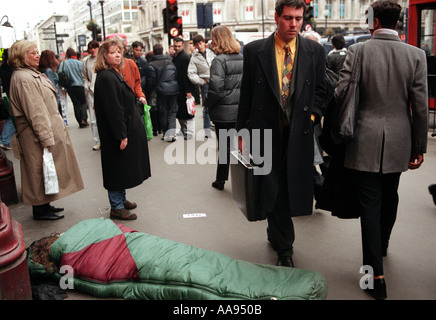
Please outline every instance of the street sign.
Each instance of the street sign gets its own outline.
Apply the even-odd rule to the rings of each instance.
[[[86,46],[86,35],[80,34],[82,35],[78,35],[78,38],[79,46],[84,46],[82,47]]]
[[[204,28],[206,29],[212,26],[213,24],[212,3],[207,3],[205,4],[201,3],[197,3],[197,28]]]

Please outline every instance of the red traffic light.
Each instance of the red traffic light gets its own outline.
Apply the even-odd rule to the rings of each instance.
[[[170,4],[173,4],[177,2],[177,0],[168,0],[169,5]]]

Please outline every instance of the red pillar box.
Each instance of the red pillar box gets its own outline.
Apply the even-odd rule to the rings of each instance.
[[[16,221],[11,218],[9,208],[0,200],[1,209],[0,212],[0,300],[31,300],[32,298],[30,279],[28,268],[26,250],[23,237],[21,225]]]
[[[14,172],[12,163],[7,157],[3,150],[0,150],[0,196],[3,201],[7,204],[13,204],[18,203],[17,189],[16,186]]]

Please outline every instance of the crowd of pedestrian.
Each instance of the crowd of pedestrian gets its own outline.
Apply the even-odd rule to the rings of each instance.
[[[397,213],[400,173],[421,167],[427,143],[427,93],[426,60],[424,51],[404,44],[394,30],[402,8],[396,1],[376,1],[371,5],[372,37],[361,47],[354,45],[346,49],[343,35],[333,36],[333,50],[327,55],[315,32],[301,33],[306,5],[305,0],[277,0],[274,15],[277,28],[269,37],[246,44],[241,53],[241,44],[226,25],[217,25],[211,31],[211,42],[199,35],[194,36],[187,54],[184,39],[176,38],[165,55],[162,44],[155,44],[150,52],[145,53],[143,44],[137,41],[132,44],[132,56],[128,59],[126,47],[114,37],[101,44],[92,40],[88,46],[89,56],[82,61],[72,47],[66,51],[66,60],[61,62],[52,51],[46,50],[40,55],[35,44],[26,40],[17,41],[7,52],[0,71],[4,93],[10,101],[10,112],[2,133],[1,147],[9,150],[11,145],[20,159],[23,203],[33,206],[33,217],[38,220],[53,220],[62,218],[61,209],[49,203],[84,188],[72,143],[65,127],[65,101],[62,97],[61,73],[69,78],[69,84],[64,87],[72,101],[76,120],[80,128],[91,126],[94,143],[93,150],[101,150],[103,185],[107,191],[113,219],[132,220],[138,218],[132,211],[137,205],[127,199],[125,190],[139,185],[151,176],[148,142],[144,127],[143,104],[149,104],[154,137],[160,134],[165,142],[173,142],[181,135],[187,140],[195,135],[194,114],[188,112],[187,99],[201,100],[203,109],[203,126],[205,138],[213,138],[211,131],[215,130],[218,146],[227,146],[227,153],[219,156],[216,174],[212,187],[222,191],[229,176],[231,141],[222,141],[228,130],[259,130],[261,142],[268,130],[271,134],[271,172],[260,177],[258,205],[267,218],[267,238],[276,253],[278,266],[295,267],[292,257],[295,238],[293,217],[313,214],[314,190],[324,194],[328,185],[318,184],[316,166],[324,162],[328,174],[330,161],[343,171],[348,172],[348,186],[352,186],[353,197],[346,202],[340,195],[330,199],[335,208],[352,202],[352,211],[361,220],[363,264],[373,267],[374,287],[366,289],[376,299],[387,298],[382,257],[386,256]],[[360,49],[360,77],[356,128],[354,139],[331,150],[326,141],[331,142],[330,132],[321,129],[342,125],[338,119],[325,116],[330,112],[336,113],[346,107],[343,98],[353,75],[358,47]],[[42,162],[44,148],[52,153],[57,170],[60,190],[56,195],[45,195]],[[265,152],[265,145],[260,145],[260,155]],[[252,158],[256,165],[261,159]],[[177,119],[181,129],[177,133]]]

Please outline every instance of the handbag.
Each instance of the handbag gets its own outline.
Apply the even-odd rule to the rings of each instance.
[[[152,123],[149,111],[150,111],[151,107],[152,106],[146,105],[144,105],[143,108],[143,113],[144,113],[143,117],[144,121],[144,125],[146,132],[147,140],[151,140],[153,137],[153,130]]]
[[[232,192],[234,200],[248,221],[257,221],[266,219],[266,212],[262,208],[260,204],[260,180],[261,176],[254,173],[256,166],[252,164],[252,162],[242,155],[242,154],[239,150],[231,151],[231,157],[230,162],[231,174]]]
[[[64,70],[64,63],[62,63],[62,71],[59,71],[58,74],[58,81],[59,85],[65,88],[67,88],[72,84],[72,80],[69,78],[67,74]]]
[[[357,112],[359,104],[359,91],[361,67],[363,43],[358,43],[356,46],[356,52],[354,56],[353,66],[349,83],[345,87],[336,98],[337,107],[333,110],[332,123],[332,138],[334,143],[339,144],[343,144],[349,142],[354,138],[357,120]]]
[[[52,154],[48,149],[49,148],[44,148],[43,151],[43,174],[44,178],[45,194],[48,195],[57,194],[59,191],[59,185],[54,162]]]

